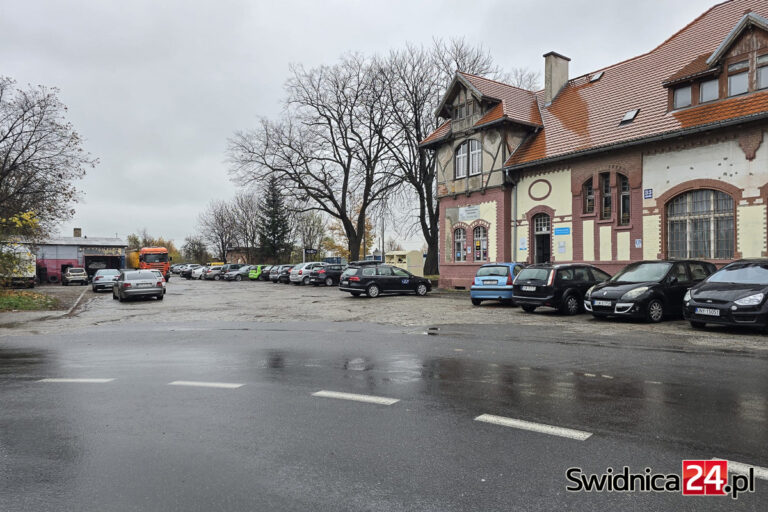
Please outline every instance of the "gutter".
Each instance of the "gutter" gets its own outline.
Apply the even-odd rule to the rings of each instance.
[[[546,164],[554,163],[578,157],[587,156],[612,150],[617,150],[655,142],[679,138],[685,136],[714,130],[720,128],[735,126],[746,123],[759,120],[768,119],[768,110],[757,114],[719,122],[702,125],[696,127],[664,133],[658,135],[642,138],[634,139],[624,142],[590,149],[567,153],[560,155],[515,165],[509,166],[502,166],[505,172],[533,167]]]

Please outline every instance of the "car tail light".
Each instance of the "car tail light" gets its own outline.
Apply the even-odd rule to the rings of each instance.
[[[102,276],[95,276],[94,279],[94,281],[97,281],[102,279]]]
[[[326,273],[326,270],[324,269],[322,269],[317,272],[320,274]]]
[[[506,283],[507,285],[511,285],[513,284],[513,280],[511,272],[509,273],[508,274]]]
[[[349,281],[359,282],[360,281],[360,277],[356,276],[351,276],[350,278],[349,276]]]
[[[164,282],[160,281],[157,281],[157,282],[156,286],[158,287],[162,287],[162,283]]]
[[[550,273],[547,283],[547,286],[552,286],[554,281],[555,272],[554,268]]]
[[[300,270],[298,271],[298,275],[302,275],[302,272],[304,271]]]
[[[123,284],[123,288],[127,288],[131,287],[131,284],[127,282],[124,282]]]

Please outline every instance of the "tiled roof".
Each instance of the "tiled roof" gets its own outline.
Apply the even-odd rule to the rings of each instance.
[[[534,92],[478,76],[462,72],[457,73],[463,77],[485,97],[500,100],[502,107],[502,115],[497,118],[505,117],[513,121],[540,127],[542,123]],[[481,119],[475,126],[487,123]],[[489,116],[495,109],[491,109],[484,118]]]
[[[60,237],[56,238],[50,238],[38,244],[39,245],[61,245],[84,246],[98,246],[121,247],[127,247],[127,244],[121,238],[93,237]]]
[[[600,148],[718,122],[756,115],[766,111],[767,93],[757,93],[668,113],[668,90],[662,86],[664,81],[700,71],[700,58],[704,55],[711,55],[749,11],[762,16],[768,15],[768,2],[764,0],[731,0],[713,7],[656,48],[648,53],[602,69],[604,75],[597,81],[590,83],[586,76],[570,80],[549,107],[540,109],[544,129],[529,137],[508,159],[506,166],[530,165],[542,160]],[[620,122],[625,113],[634,109],[641,109],[633,122],[620,126]],[[540,102],[544,95],[541,91],[537,93]]]
[[[420,142],[420,146],[421,145],[429,144],[441,140],[450,134],[451,121],[447,120],[435,130],[435,131]]]
[[[706,60],[711,56],[711,52],[706,52],[696,58],[677,72],[662,82],[665,85],[669,85],[699,76],[716,72],[718,71],[718,67],[709,67]]]

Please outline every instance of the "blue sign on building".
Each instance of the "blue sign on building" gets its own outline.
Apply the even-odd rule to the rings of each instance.
[[[653,197],[653,189],[644,189],[643,196],[644,199],[652,199]]]
[[[570,235],[571,231],[570,227],[560,227],[554,229],[554,235]]]

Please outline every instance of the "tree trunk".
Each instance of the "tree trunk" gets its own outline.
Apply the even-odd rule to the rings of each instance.
[[[432,236],[427,239],[427,253],[424,265],[424,275],[435,275],[439,274],[439,236]]]

